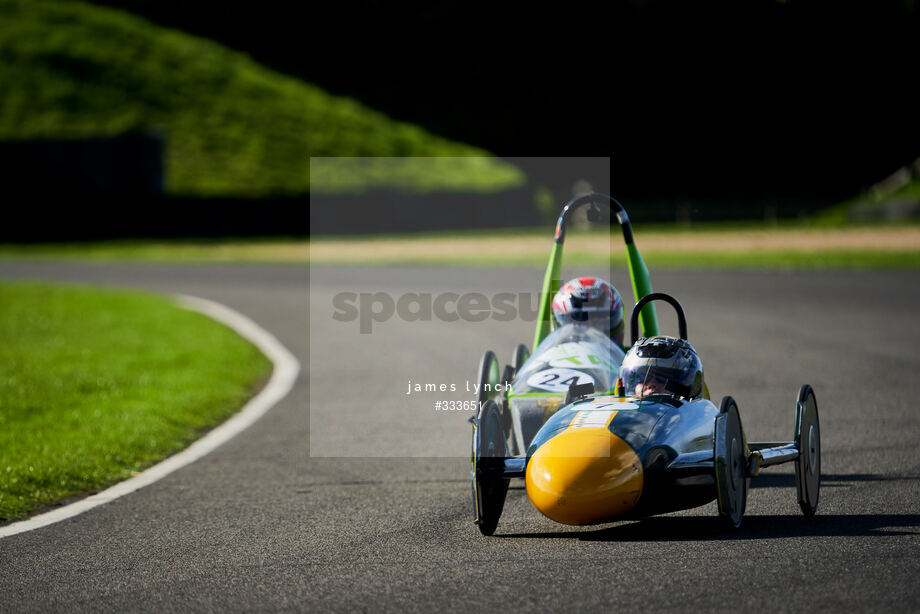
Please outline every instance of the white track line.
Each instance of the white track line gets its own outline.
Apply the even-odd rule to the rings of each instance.
[[[191,463],[204,456],[250,426],[292,390],[300,368],[299,362],[276,338],[247,317],[219,303],[193,296],[175,295],[180,303],[185,307],[202,313],[226,325],[258,347],[274,364],[272,375],[267,385],[236,414],[182,451],[153,466],[136,476],[119,483],[103,491],[63,507],[0,528],[0,538],[34,530],[70,518],[142,488]]]

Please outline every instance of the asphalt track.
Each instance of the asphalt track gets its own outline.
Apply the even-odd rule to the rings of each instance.
[[[253,318],[286,345],[304,365],[293,393],[248,430],[204,458],[135,493],[58,524],[0,540],[0,612],[54,611],[381,610],[636,610],[915,611],[920,607],[920,461],[916,452],[920,421],[915,399],[920,398],[920,272],[654,272],[654,288],[676,294],[688,313],[690,338],[702,357],[713,396],[734,395],[751,439],[785,439],[791,435],[795,394],[802,382],[814,385],[821,414],[824,476],[818,518],[804,521],[796,505],[791,468],[771,468],[753,481],[742,529],[726,533],[714,522],[715,505],[646,520],[579,528],[556,525],[532,509],[521,486],[513,487],[495,537],[483,538],[472,523],[468,480],[469,412],[435,412],[435,401],[470,398],[463,389],[484,349],[494,348],[505,361],[516,342],[531,343],[532,321],[408,322],[393,316],[362,336],[358,321],[334,321],[332,299],[340,291],[432,294],[532,290],[542,272],[528,269],[464,270],[429,268],[314,268],[287,266],[184,266],[23,263],[2,262],[1,278],[38,278],[109,284],[194,295],[219,301]],[[409,380],[458,386],[457,393],[407,393]],[[626,290],[624,272],[614,271],[614,284]],[[672,325],[661,308],[663,328]]]

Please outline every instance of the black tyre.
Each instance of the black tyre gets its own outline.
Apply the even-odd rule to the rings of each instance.
[[[514,429],[513,417],[510,408],[510,402],[505,396],[503,399],[501,412],[502,416],[503,429],[509,456],[513,457],[522,454],[518,449],[517,440]]]
[[[486,400],[483,405],[478,418],[473,421],[473,435],[471,461],[471,474],[474,504],[474,521],[479,527],[482,534],[488,536],[494,533],[502,512],[508,489],[509,479],[502,478],[503,467],[507,452],[499,407],[492,400]]]
[[[496,389],[501,382],[500,375],[501,377],[499,363],[495,353],[490,350],[485,352],[479,364],[478,373],[478,380],[479,386],[477,394],[478,407],[481,408],[486,400],[493,398],[496,394]]]
[[[512,367],[513,367],[516,373],[523,365],[530,357],[530,352],[527,346],[523,344],[519,344],[515,349],[513,355]]]
[[[746,499],[749,481],[743,430],[737,405],[731,397],[727,396],[722,399],[720,414],[716,417],[713,439],[718,508],[720,516],[729,527],[737,528],[741,524],[746,505]]]
[[[506,365],[502,375],[502,383],[507,391],[513,381],[518,371],[529,357],[529,351],[525,345],[519,344],[514,351],[511,365]],[[519,454],[517,439],[514,433],[513,420],[507,398],[507,392],[503,394],[502,412],[505,435],[510,455],[515,456]]]
[[[799,392],[796,407],[796,425],[795,440],[799,453],[799,457],[795,464],[798,501],[803,513],[807,517],[813,517],[817,509],[820,491],[821,451],[820,442],[820,431],[818,410],[814,392],[809,385],[803,385]]]

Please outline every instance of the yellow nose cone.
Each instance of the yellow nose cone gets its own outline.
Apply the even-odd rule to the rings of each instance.
[[[634,451],[627,443],[604,428],[569,429],[547,441],[534,453],[528,464],[525,478],[527,495],[534,506],[544,515],[557,522],[573,525],[580,525],[612,520],[631,510],[641,497],[643,482],[643,472],[640,460]]]

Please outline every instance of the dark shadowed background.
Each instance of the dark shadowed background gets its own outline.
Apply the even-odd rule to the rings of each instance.
[[[855,195],[920,156],[920,121],[917,116],[915,51],[920,13],[914,0],[863,2],[638,0],[611,3],[574,0],[538,10],[532,3],[381,1],[304,3],[279,0],[210,2],[202,0],[98,0],[96,4],[131,10],[159,24],[216,40],[272,68],[356,100],[395,119],[415,123],[437,135],[479,147],[500,156],[608,156],[611,160],[611,191],[649,219],[674,219],[674,207],[691,206],[705,220],[707,206],[722,218],[763,217],[765,211],[793,218]],[[306,234],[304,201],[273,200],[284,229],[243,222],[252,203],[231,198],[190,203],[174,196],[158,205],[167,220],[184,211],[185,225],[172,226],[178,234],[201,234],[218,210],[226,213],[219,225],[223,234]],[[571,180],[567,170],[559,169],[559,185]],[[202,214],[198,224],[187,216]]]

